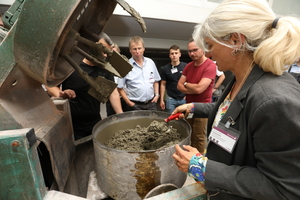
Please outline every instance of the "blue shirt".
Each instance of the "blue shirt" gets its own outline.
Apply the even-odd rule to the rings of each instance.
[[[298,64],[295,64],[291,65],[289,69],[286,71],[296,73],[300,73],[300,66],[296,65]]]
[[[160,81],[160,78],[161,79],[155,64],[152,59],[145,57],[144,56],[144,61],[142,67],[137,64],[132,57],[129,59],[130,65],[131,63],[133,67],[131,71],[123,78],[118,80],[118,88],[126,88],[125,90],[127,95],[130,100],[143,102],[151,100],[154,96],[154,83]]]

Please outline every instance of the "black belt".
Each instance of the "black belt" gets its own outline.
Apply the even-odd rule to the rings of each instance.
[[[146,104],[151,103],[152,99],[144,102],[137,101],[131,100],[129,100],[137,104]]]

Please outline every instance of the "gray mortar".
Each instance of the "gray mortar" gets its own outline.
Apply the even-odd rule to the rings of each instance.
[[[103,144],[109,147],[122,150],[133,151],[151,150],[155,150],[165,148],[174,145],[178,143],[184,139],[182,135],[176,131],[178,129],[173,128],[167,133],[168,127],[167,122],[159,122],[155,120],[147,127],[142,127],[138,124],[135,129],[129,129],[121,130],[116,133],[108,140]]]

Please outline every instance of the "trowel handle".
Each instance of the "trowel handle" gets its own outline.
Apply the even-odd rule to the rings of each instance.
[[[163,120],[166,122],[173,120],[179,117],[179,115],[184,114],[182,113],[178,113],[174,114]]]

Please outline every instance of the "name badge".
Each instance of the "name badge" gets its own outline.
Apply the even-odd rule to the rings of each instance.
[[[237,142],[239,138],[240,134],[240,132],[232,128],[225,128],[225,125],[220,123],[224,128],[216,127],[217,126],[213,127],[213,128],[209,136],[209,141],[214,143],[219,146],[225,150],[230,153],[232,153]]]
[[[177,67],[175,67],[171,69],[171,73],[173,74],[178,72],[178,71]]]
[[[194,113],[189,113],[187,117],[187,119],[189,119],[193,118]]]

